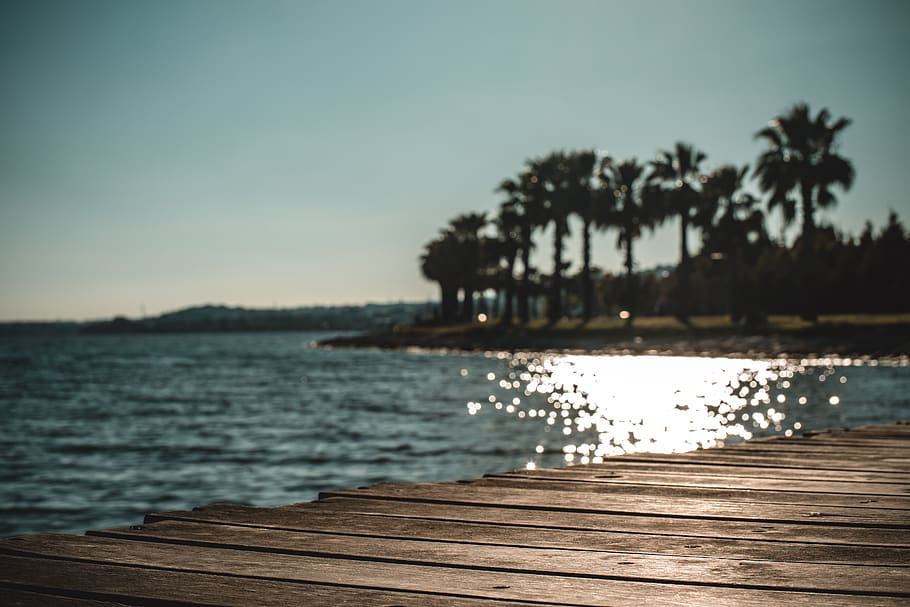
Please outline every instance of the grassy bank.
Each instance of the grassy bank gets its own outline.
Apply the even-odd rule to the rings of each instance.
[[[552,325],[541,320],[507,326],[493,322],[446,325],[405,325],[386,331],[330,340],[323,344],[336,347],[421,348],[440,348],[464,350],[559,350],[662,354],[758,356],[821,354],[884,356],[902,356],[910,354],[910,314],[823,316],[815,324],[793,316],[773,316],[761,327],[744,327],[734,324],[725,316],[693,317],[687,325],[670,316],[638,318],[631,328],[625,326],[625,321],[614,317],[598,317],[586,322],[574,319],[564,319]]]

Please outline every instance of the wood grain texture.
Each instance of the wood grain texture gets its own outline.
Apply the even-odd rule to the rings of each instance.
[[[569,511],[611,514],[636,514],[690,519],[694,518],[728,520],[748,522],[778,522],[905,529],[910,528],[910,517],[906,511],[870,508],[821,506],[815,507],[783,504],[746,502],[638,495],[631,499],[626,495],[616,495],[605,493],[589,494],[570,491],[483,486],[472,483],[432,483],[410,484],[384,483],[367,488],[325,492],[324,497],[341,497],[376,498],[496,507],[503,506],[547,510],[553,512]]]
[[[587,578],[430,566],[328,558],[116,540],[106,538],[56,535],[50,534],[7,539],[0,542],[0,551],[15,556],[48,556],[97,564],[114,564],[276,581],[349,586],[355,588],[456,595],[466,598],[547,602],[579,606],[662,604],[758,605],[769,600],[778,605],[816,604],[835,605],[880,604],[890,605],[899,604],[900,596],[876,596],[865,594],[838,594],[773,590],[773,579],[767,577],[768,587],[758,589],[712,585],[665,584],[609,578]],[[613,571],[634,565],[634,560],[617,559],[604,565],[605,570]]]
[[[753,453],[746,450],[708,449],[700,451],[668,455],[642,453],[616,457],[614,461],[625,462],[639,461],[650,462],[659,462],[671,465],[675,462],[709,464],[739,465],[756,468],[773,468],[818,471],[847,471],[868,472],[887,477],[899,482],[910,482],[910,460],[904,457],[876,458],[858,458],[848,451],[841,456],[823,454],[815,455],[801,453],[785,454],[762,452]]]
[[[826,493],[818,492],[813,493],[766,489],[761,491],[720,486],[709,487],[692,485],[678,485],[663,483],[644,483],[616,482],[602,475],[597,478],[563,477],[547,477],[541,474],[493,475],[471,482],[477,486],[499,486],[517,488],[528,488],[559,491],[575,491],[593,495],[602,494],[691,498],[706,500],[726,500],[739,502],[844,507],[880,508],[910,511],[910,501],[904,497],[875,495]]]
[[[359,514],[324,507],[301,510],[290,508],[258,508],[245,506],[215,505],[190,511],[160,513],[146,517],[148,522],[167,521],[182,521],[296,531],[304,531],[399,539],[413,539],[507,546],[609,551],[684,556],[712,555],[719,558],[773,560],[798,562],[906,565],[910,562],[910,548],[814,543],[801,542],[798,534],[786,533],[793,541],[773,539],[729,539],[696,535],[671,535],[638,531],[592,531],[580,529],[554,529],[537,526],[530,530],[502,519],[499,524],[463,522],[390,515]],[[332,505],[330,501],[318,505]]]
[[[279,582],[226,575],[198,573],[165,569],[0,555],[0,595],[22,588],[43,588],[46,596],[55,593],[93,597],[116,604],[239,607],[286,607],[291,604],[310,607],[486,607],[526,607],[527,603],[481,599],[333,585],[292,582]],[[90,603],[86,605],[68,603],[54,597],[62,602],[39,603],[35,605],[59,605],[63,607],[95,607]],[[540,602],[545,606],[554,607],[559,604]]]
[[[31,592],[9,588],[0,588],[0,603],[6,607],[123,607],[125,603],[91,600],[51,594]]]
[[[717,557],[655,555],[614,551],[586,551],[459,543],[455,542],[395,539],[320,533],[311,533],[182,522],[162,522],[133,529],[114,529],[95,532],[100,537],[291,554],[359,559],[392,563],[427,565],[545,575],[556,574],[570,576],[694,583],[710,578],[716,584],[756,588],[772,585],[776,588],[825,592],[851,592],[876,594],[884,587],[898,588],[901,582],[910,577],[910,569],[903,567],[822,564],[752,559],[721,559]]]
[[[655,485],[725,489],[740,489],[758,491],[782,491],[806,494],[832,494],[870,496],[896,496],[904,498],[910,496],[910,483],[876,483],[856,481],[842,481],[803,479],[799,481],[745,476],[732,474],[719,475],[680,474],[672,468],[665,471],[643,470],[618,466],[594,469],[589,466],[574,466],[565,468],[540,468],[533,470],[516,470],[509,473],[492,474],[487,476],[497,478],[517,477],[562,480],[577,480],[603,482],[614,484]]]
[[[633,454],[590,465],[495,474],[458,483],[382,484],[366,488],[327,491],[318,502],[263,508],[217,504],[192,510],[149,514],[142,526],[94,531],[85,536],[49,534],[0,539],[0,604],[21,606],[112,607],[119,605],[237,606],[246,605],[465,607],[632,605],[762,605],[910,605],[910,425],[896,424],[763,440],[730,447],[675,455]]]
[[[702,476],[742,476],[750,478],[800,481],[819,481],[828,480],[840,482],[868,482],[906,486],[910,481],[890,473],[878,473],[874,471],[836,470],[758,466],[749,466],[742,459],[732,463],[709,463],[679,459],[666,455],[655,456],[648,459],[612,458],[601,464],[587,464],[584,468],[594,470],[637,470],[663,473],[668,471],[673,473]]]
[[[873,457],[895,455],[902,456],[901,452],[905,447],[902,440],[877,440],[818,438],[800,439],[782,439],[776,436],[774,440],[755,440],[726,446],[725,449],[771,452],[798,453],[812,453],[830,455],[842,455],[845,450],[856,451],[856,455],[862,457]]]
[[[595,513],[563,512],[519,508],[460,505],[440,502],[411,502],[389,499],[329,498],[319,504],[324,508],[333,508],[354,513],[421,518],[433,520],[475,522],[541,528],[663,534],[668,536],[721,538],[774,541],[793,541],[796,537],[800,542],[829,544],[910,547],[910,534],[886,528],[852,527],[831,528],[826,526],[767,522],[721,520],[614,514],[607,516]],[[309,503],[290,507],[308,507]]]

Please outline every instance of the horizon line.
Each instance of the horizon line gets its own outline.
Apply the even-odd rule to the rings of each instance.
[[[426,305],[438,303],[438,299],[414,300],[402,300],[391,301],[368,301],[357,303],[318,303],[284,306],[247,306],[240,304],[216,303],[208,302],[184,305],[179,307],[167,309],[160,312],[141,315],[131,315],[116,313],[107,316],[75,318],[0,318],[0,324],[81,323],[103,322],[118,318],[124,318],[130,320],[141,320],[198,308],[215,307],[253,311],[265,311],[270,310],[287,311],[305,309],[334,308],[360,308],[370,306],[410,305]]]

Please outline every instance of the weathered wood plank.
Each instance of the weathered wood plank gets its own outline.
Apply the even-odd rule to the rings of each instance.
[[[838,435],[822,432],[809,432],[794,435],[789,437],[778,435],[749,439],[753,443],[781,443],[792,442],[796,444],[845,445],[854,445],[858,447],[873,447],[881,446],[890,447],[899,446],[907,441],[907,436],[880,438],[870,436],[866,437],[844,433]]]
[[[801,439],[773,437],[775,439],[759,440],[752,440],[725,446],[724,449],[730,449],[764,451],[777,451],[795,453],[803,453],[810,452],[828,455],[842,455],[846,452],[856,452],[857,456],[864,457],[891,456],[889,455],[906,456],[906,441],[902,440],[882,441],[875,441],[851,439],[829,439],[815,438]]]
[[[776,448],[789,444],[807,448],[813,446],[851,451],[856,451],[860,453],[874,453],[881,450],[906,448],[906,440],[900,439],[878,439],[880,440],[841,437],[772,437],[757,439],[752,439],[747,442],[730,444],[723,448],[738,447],[744,445],[770,445]]]
[[[804,543],[904,547],[910,547],[910,536],[888,528],[852,527],[831,528],[820,525],[778,523],[763,521],[737,521],[643,516],[562,511],[551,511],[501,506],[497,507],[461,505],[441,502],[411,502],[389,499],[328,498],[315,505],[323,509],[373,515],[386,515],[442,521],[454,521],[517,526],[535,529],[539,528],[660,534],[685,537],[778,541],[792,541],[795,537]],[[285,507],[289,509],[307,509],[315,506],[308,503]]]
[[[32,592],[0,587],[0,599],[5,607],[123,607],[125,603],[103,601],[75,598],[64,596]]]
[[[708,455],[712,457],[720,455],[727,457],[743,457],[767,459],[778,459],[789,465],[794,460],[805,459],[825,465],[838,466],[843,468],[844,459],[849,459],[850,465],[875,470],[879,469],[882,462],[886,463],[885,467],[892,472],[910,473],[910,460],[906,449],[893,449],[872,451],[851,449],[847,447],[839,448],[823,447],[828,450],[813,449],[809,447],[781,447],[773,445],[766,446],[750,444],[749,446],[736,446],[719,449],[704,449],[688,452],[690,456]]]
[[[344,490],[325,492],[322,496],[395,499],[405,501],[419,501],[497,507],[505,506],[556,511],[595,512],[609,514],[636,514],[682,518],[720,519],[757,522],[781,522],[846,526],[886,527],[897,529],[910,529],[910,516],[903,510],[824,506],[814,507],[795,505],[661,497],[639,495],[632,499],[628,496],[603,493],[589,495],[572,491],[541,490],[483,486],[464,483],[433,483],[407,484],[385,483],[362,489]]]
[[[799,563],[692,556],[683,557],[637,553],[631,554],[612,551],[585,551],[455,543],[456,542],[380,538],[320,533],[312,533],[181,522],[162,522],[135,528],[102,530],[91,534],[116,539],[166,542],[190,545],[311,556],[362,559],[371,561],[415,565],[428,565],[543,575],[559,575],[698,584],[710,579],[710,584],[735,587],[770,587],[790,590],[870,594],[889,593],[910,595],[910,569],[903,567]]]
[[[886,475],[899,482],[910,482],[910,459],[884,458],[873,462],[860,459],[854,460],[848,457],[814,456],[807,454],[780,455],[780,456],[722,449],[714,450],[704,450],[670,455],[642,453],[620,456],[611,459],[621,462],[643,461],[648,462],[661,462],[667,464],[689,463],[716,464],[728,464],[759,468],[764,467],[768,468],[872,472],[879,475]]]
[[[859,463],[849,463],[843,466],[839,463],[806,460],[797,457],[785,462],[779,459],[756,456],[751,457],[723,455],[704,457],[698,453],[664,455],[660,454],[637,453],[632,455],[617,456],[613,459],[618,463],[629,463],[633,462],[658,463],[664,466],[688,464],[703,465],[748,467],[756,470],[763,469],[772,469],[775,476],[793,470],[811,471],[816,473],[835,472],[868,472],[882,479],[882,482],[896,482],[904,484],[910,481],[910,476],[906,471],[891,467],[884,463],[878,468]]]
[[[607,470],[586,465],[577,465],[564,468],[538,468],[533,470],[521,469],[506,473],[492,474],[487,477],[513,477],[567,480],[600,481],[615,484],[627,484],[643,485],[648,484],[690,487],[741,489],[760,491],[785,491],[812,494],[820,493],[869,496],[890,496],[910,498],[910,484],[869,483],[854,481],[839,481],[807,479],[798,481],[733,475],[699,475],[675,473],[672,467],[666,471],[626,469]]]
[[[849,447],[856,448],[860,451],[869,453],[881,450],[900,449],[905,445],[909,435],[891,436],[871,436],[852,433],[818,433],[820,434],[800,435],[788,437],[782,436],[774,436],[752,439],[742,442],[734,439],[724,448],[750,446],[757,448],[791,448],[798,449],[812,446],[820,449],[820,452],[829,452],[836,449]]]
[[[592,605],[598,604],[825,605],[906,604],[910,598],[910,454],[910,425],[887,425],[847,431],[836,430],[788,440],[768,439],[727,448],[674,455],[630,454],[600,464],[556,470],[516,471],[458,483],[394,484],[325,493],[321,502],[266,509],[220,506],[146,517],[160,522],[139,528],[102,530],[89,537],[46,535],[0,540],[0,596],[37,604],[39,598],[68,607],[111,607],[114,603],[198,605],[430,605],[466,607],[513,604]]]
[[[880,547],[804,543],[796,535],[789,541],[747,540],[621,532],[553,529],[537,527],[531,532],[524,526],[508,524],[467,523],[405,517],[358,514],[320,508],[299,509],[281,508],[259,508],[247,506],[215,505],[188,511],[168,512],[147,516],[148,521],[183,521],[297,531],[305,531],[398,539],[413,539],[507,546],[692,556],[707,555],[719,558],[787,561],[798,562],[898,565],[910,565],[910,548]]]
[[[800,452],[818,449],[818,453],[837,456],[838,451],[855,451],[859,454],[871,455],[881,452],[888,453],[905,449],[907,439],[864,439],[857,437],[833,437],[829,436],[795,437],[772,436],[752,439],[747,441],[731,440],[724,445],[718,445],[715,449],[728,449],[787,450],[794,452]]]
[[[745,444],[722,448],[700,449],[684,453],[689,456],[731,457],[735,456],[746,457],[756,457],[779,460],[786,463],[803,458],[841,467],[852,464],[874,470],[879,470],[881,461],[890,463],[884,468],[906,473],[910,470],[907,449],[895,448],[859,451],[843,447],[820,446],[816,447],[795,445],[783,446],[779,444],[745,443]]]
[[[658,472],[672,471],[674,473],[703,476],[727,476],[734,475],[755,478],[801,481],[806,480],[818,480],[869,482],[902,486],[910,485],[910,480],[897,477],[893,474],[864,471],[837,471],[808,468],[798,468],[750,466],[741,461],[737,463],[704,463],[675,460],[673,456],[664,455],[657,459],[630,459],[631,455],[622,459],[612,458],[603,463],[585,465],[593,470],[597,469],[610,470],[634,470]]]
[[[178,571],[163,569],[0,555],[0,596],[17,588],[39,588],[48,593],[68,593],[116,602],[113,604],[227,607],[286,607],[291,604],[306,607],[324,607],[328,605],[344,607],[525,607],[529,604],[489,599],[474,599],[455,596],[297,582],[279,582],[246,577]],[[59,605],[63,607],[95,607],[91,604],[39,603],[34,605]],[[562,604],[540,602],[541,606],[557,607]]]
[[[834,428],[815,431],[803,432],[804,436],[850,437],[872,439],[881,438],[906,439],[910,434],[910,425],[906,422],[897,422],[896,424],[856,427],[858,428]]]
[[[720,486],[709,487],[701,486],[684,486],[656,483],[644,483],[614,482],[608,478],[546,477],[542,475],[507,474],[503,475],[489,475],[482,479],[471,481],[471,485],[582,492],[592,495],[608,494],[619,495],[694,498],[708,500],[724,500],[770,504],[784,504],[814,506],[880,508],[910,511],[910,499],[893,496],[878,496],[853,494],[805,493],[780,490],[757,490],[731,488]]]
[[[768,439],[752,440],[725,445],[722,449],[731,449],[799,453],[811,452],[828,455],[843,455],[844,451],[850,449],[856,445],[863,445],[863,449],[857,451],[857,455],[862,456],[892,455],[890,454],[906,455],[906,440],[873,441],[858,439],[813,438],[797,439],[790,437],[773,437]]]
[[[749,604],[804,605],[809,603],[831,605],[879,604],[897,604],[903,592],[887,590],[882,595],[813,593],[723,586],[668,584],[608,578],[606,573],[597,578],[504,572],[419,565],[382,563],[179,545],[173,545],[80,536],[44,535],[6,539],[0,542],[0,551],[21,556],[53,555],[59,558],[105,564],[116,563],[200,573],[214,573],[277,581],[291,581],[399,591],[451,594],[455,588],[461,596],[472,598],[561,603],[576,605],[602,605],[608,601],[615,604],[687,604],[736,605]],[[611,572],[634,566],[634,562],[617,556],[604,563],[601,570]],[[754,566],[760,569],[769,563],[759,562]]]

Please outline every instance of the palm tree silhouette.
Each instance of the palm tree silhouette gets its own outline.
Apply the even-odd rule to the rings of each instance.
[[[569,233],[568,217],[569,213],[569,162],[565,152],[554,152],[543,158],[528,162],[531,186],[529,199],[541,212],[539,216],[542,226],[553,223],[553,271],[550,288],[550,302],[548,308],[548,318],[551,323],[556,321],[563,316],[562,303],[562,274],[566,265],[563,261],[564,239]]]
[[[691,260],[688,248],[688,231],[690,227],[697,226],[702,212],[700,208],[702,200],[699,194],[701,186],[699,165],[706,159],[706,155],[689,144],[678,141],[672,151],[659,150],[657,159],[651,162],[651,171],[648,177],[648,182],[655,187],[651,191],[659,194],[666,214],[680,217],[680,261],[677,269],[678,285],[675,299],[678,317],[686,323],[688,320],[690,295],[689,290],[689,279],[691,271]]]
[[[610,156],[605,156],[601,162],[599,177],[603,186],[602,203],[610,210],[603,213],[601,225],[610,225],[618,228],[617,248],[625,250],[625,290],[626,326],[630,328],[637,312],[637,288],[634,272],[633,243],[641,234],[643,228],[654,226],[659,216],[654,197],[643,195],[641,179],[646,167],[633,158],[616,163]]]
[[[505,261],[505,267],[501,273],[505,296],[502,315],[500,320],[501,324],[511,325],[513,314],[515,288],[514,269],[518,252],[522,248],[521,237],[522,219],[515,205],[510,202],[502,203],[498,216],[493,220],[497,230],[496,248],[498,257]]]
[[[591,282],[591,231],[597,219],[599,195],[594,182],[597,169],[597,153],[593,150],[570,152],[565,158],[567,173],[567,198],[569,209],[582,220],[582,261],[581,278],[583,317],[585,321],[591,319],[593,307],[593,290]]]
[[[703,214],[700,222],[703,227],[703,252],[709,253],[712,259],[723,264],[726,271],[729,288],[729,309],[732,322],[740,322],[745,314],[747,322],[754,323],[760,321],[754,281],[747,269],[755,264],[761,250],[770,243],[764,224],[764,214],[757,208],[758,200],[747,192],[742,191],[743,182],[749,170],[748,165],[739,168],[733,165],[724,165],[701,177],[703,206]]]
[[[508,194],[508,199],[502,204],[503,208],[508,207],[514,212],[518,223],[519,240],[522,268],[522,276],[518,291],[518,315],[520,320],[526,324],[530,318],[529,299],[533,269],[530,263],[530,254],[534,247],[532,236],[534,230],[542,224],[543,203],[540,196],[537,176],[528,170],[521,173],[516,180],[504,179],[496,190]]]
[[[463,291],[462,310],[462,320],[472,320],[474,315],[474,294],[478,286],[481,261],[480,231],[487,225],[486,213],[466,213],[458,216],[450,221],[450,229],[453,236],[458,245],[461,274],[461,287]]]
[[[441,322],[448,323],[454,321],[457,315],[458,299],[458,292],[461,280],[461,262],[459,258],[459,245],[454,235],[450,232],[443,232],[440,236],[426,244],[420,258],[420,268],[424,277],[439,284],[441,300]]]
[[[830,188],[836,184],[846,191],[853,185],[854,169],[851,162],[837,153],[836,137],[852,121],[843,117],[831,123],[829,110],[822,108],[813,120],[807,103],[798,103],[787,114],[772,119],[767,126],[756,133],[754,138],[767,140],[769,149],[758,157],[755,172],[762,192],[771,194],[768,204],[771,210],[778,206],[782,208],[785,225],[789,225],[796,216],[796,202],[790,194],[799,192],[799,206],[801,218],[801,232],[799,240],[799,259],[802,275],[801,315],[808,320],[817,320],[817,305],[813,300],[814,282],[815,210],[831,206],[837,201]]]

